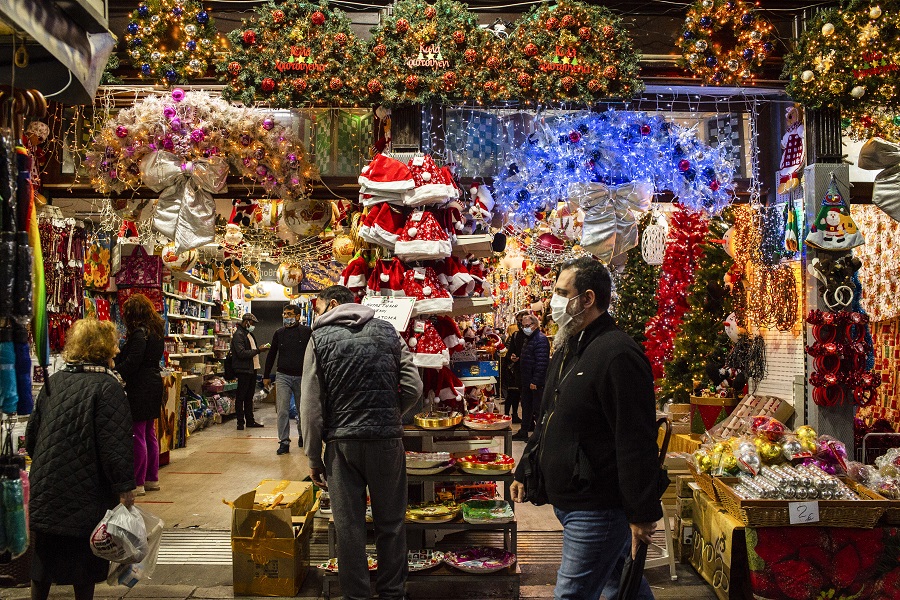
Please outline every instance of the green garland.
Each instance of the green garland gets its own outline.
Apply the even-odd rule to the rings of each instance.
[[[181,83],[204,76],[213,59],[216,48],[217,31],[211,16],[197,0],[145,0],[131,13],[124,37],[124,45],[127,55],[141,78],[149,78],[166,85]]]
[[[510,90],[515,92],[513,96],[542,103],[577,102],[592,104],[605,98],[630,98],[643,91],[643,84],[638,77],[639,55],[635,50],[621,19],[605,8],[571,0],[561,0],[553,6],[541,5],[533,8],[523,17],[508,43]]]
[[[107,63],[101,76],[100,85],[119,85],[125,82],[115,72],[120,66],[120,61],[116,53],[114,52],[110,54],[110,55]]]
[[[301,0],[288,0],[278,4],[272,2],[257,8],[257,17],[242,21],[241,27],[228,34],[231,45],[229,53],[216,67],[221,79],[227,83],[222,94],[227,99],[240,101],[247,105],[263,101],[273,107],[288,107],[300,104],[329,105],[354,104],[360,87],[359,69],[355,67],[363,45],[352,32],[349,19],[339,10],[330,8],[325,1],[317,5]]]

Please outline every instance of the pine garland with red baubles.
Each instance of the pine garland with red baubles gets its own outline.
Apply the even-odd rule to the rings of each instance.
[[[694,280],[695,269],[703,254],[703,242],[708,229],[708,222],[703,213],[689,210],[680,205],[670,218],[669,234],[656,297],[658,307],[656,315],[649,320],[646,327],[646,339],[644,346],[652,367],[654,378],[658,380],[664,376],[666,363],[672,359],[674,350],[674,342],[679,330],[684,316],[690,309],[687,299],[689,290]]]

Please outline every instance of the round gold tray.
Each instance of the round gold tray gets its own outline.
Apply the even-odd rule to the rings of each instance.
[[[414,418],[415,424],[423,429],[436,430],[448,429],[459,425],[462,421],[464,416],[460,413],[419,413]]]
[[[458,516],[460,509],[458,506],[453,508],[444,506],[435,506],[434,509],[440,509],[440,512],[436,512],[435,514],[426,514],[416,513],[412,510],[407,510],[406,515],[407,520],[423,522],[448,522],[453,520]],[[420,507],[418,510],[422,510]]]
[[[466,472],[509,472],[513,470],[514,466],[513,464],[508,465],[494,464],[486,464],[463,461],[459,461],[456,465]]]

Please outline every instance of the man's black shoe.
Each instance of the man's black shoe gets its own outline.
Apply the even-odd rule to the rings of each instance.
[[[288,443],[281,443],[276,453],[277,455],[281,455],[286,454],[290,452],[290,447]]]
[[[239,431],[244,430],[244,425],[240,424],[238,424],[236,429]]]
[[[247,424],[247,427],[250,428],[263,428],[264,426],[263,424],[256,422],[252,423]]]
[[[298,440],[298,447],[302,449],[303,447],[303,440],[304,439],[300,438]]]

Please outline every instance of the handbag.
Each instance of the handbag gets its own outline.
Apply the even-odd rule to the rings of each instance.
[[[164,297],[161,289],[156,287],[123,287],[117,290],[117,302],[119,307],[123,306],[126,300],[136,294],[142,294],[150,301],[158,312],[162,313],[164,308]]]
[[[161,257],[149,255],[143,245],[137,245],[130,256],[122,256],[121,261],[121,267],[115,275],[117,286],[134,286],[161,287],[163,276],[163,265]]]
[[[525,500],[537,506],[540,506],[548,503],[544,477],[539,462],[542,434],[540,430],[534,434],[537,438],[534,444],[525,450],[521,459],[523,466],[523,470],[525,490]]]

